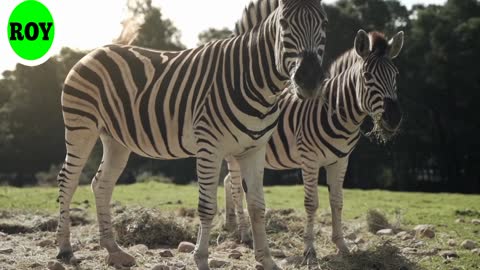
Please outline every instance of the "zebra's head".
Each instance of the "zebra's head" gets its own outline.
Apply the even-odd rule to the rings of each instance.
[[[399,72],[391,60],[398,56],[402,48],[404,40],[404,34],[402,31],[397,33],[393,38],[388,41],[382,33],[376,32],[372,32],[368,35],[365,31],[361,30],[356,35],[354,49],[358,56],[362,58],[363,62],[361,66],[359,88],[357,92],[360,108],[371,116],[374,122],[374,127],[370,134],[376,136],[380,141],[385,141],[395,135],[399,128],[402,120],[402,114],[397,97],[397,84],[396,79]]]
[[[280,0],[278,19],[280,26],[277,31],[276,46],[276,61],[277,69],[291,78],[293,88],[299,97],[311,98],[319,95],[324,72],[322,66],[326,40],[326,29],[328,22],[326,14],[320,0]]]

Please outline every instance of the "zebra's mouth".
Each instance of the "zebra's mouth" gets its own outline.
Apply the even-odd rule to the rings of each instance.
[[[387,123],[383,120],[382,113],[372,116],[373,124],[372,130],[365,135],[371,139],[376,140],[377,142],[385,144],[398,134],[400,123],[397,127],[393,128]]]

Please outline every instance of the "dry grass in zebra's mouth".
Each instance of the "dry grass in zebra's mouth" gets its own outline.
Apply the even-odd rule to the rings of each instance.
[[[373,125],[372,129],[368,132],[363,134],[372,141],[373,141],[377,142],[381,144],[385,144],[391,140],[399,133],[399,129],[398,127],[394,129],[389,128],[384,122],[382,118],[382,114],[377,114],[373,116],[371,116],[372,122],[373,120]],[[400,123],[398,126],[401,127]]]

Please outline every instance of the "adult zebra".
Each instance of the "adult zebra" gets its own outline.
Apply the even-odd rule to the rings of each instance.
[[[150,158],[172,159],[196,156],[199,187],[198,211],[201,222],[194,258],[199,269],[208,269],[208,241],[212,220],[217,210],[216,191],[221,161],[227,156],[237,159],[245,179],[248,207],[252,223],[256,259],[267,269],[277,269],[267,246],[264,221],[263,173],[265,148],[279,117],[278,98],[291,79],[297,94],[311,98],[319,93],[322,72],[321,66],[325,41],[326,15],[319,0],[280,0],[278,8],[251,30],[239,36],[210,43],[200,47],[179,52],[157,51],[125,45],[110,45],[94,50],[76,64],[66,78],[62,99],[67,155],[58,177],[59,187],[60,216],[57,234],[59,249],[58,258],[67,261],[74,259],[70,241],[69,218],[69,206],[78,183],[79,176],[96,141],[100,137],[104,150],[101,164],[92,182],[92,188],[95,195],[100,234],[100,244],[108,250],[108,263],[119,266],[132,265],[135,259],[119,247],[113,237],[109,204],[115,183],[125,166],[131,152]]]
[[[343,203],[342,187],[350,153],[353,151],[360,137],[360,125],[368,115],[373,118],[375,126],[372,133],[385,141],[395,134],[399,127],[402,118],[397,99],[396,77],[399,72],[391,60],[398,56],[403,45],[403,32],[399,32],[388,42],[382,33],[374,32],[368,34],[361,29],[356,36],[353,49],[345,53],[331,64],[330,77],[325,80],[322,93],[324,98],[309,100],[301,100],[287,92],[283,95],[280,105],[282,111],[277,128],[268,144],[266,158],[266,168],[278,170],[301,168],[303,177],[305,193],[305,206],[307,214],[307,221],[304,234],[305,246],[304,254],[308,261],[316,257],[313,232],[315,213],[318,207],[318,174],[321,167],[326,168],[330,204],[332,212],[332,240],[336,245],[340,252],[347,253],[348,249],[343,236],[341,224],[341,214]],[[243,194],[241,184],[241,173],[237,163],[228,159],[229,173],[225,178],[226,208],[226,228],[235,228],[237,215],[239,221],[238,225],[242,240],[248,241],[248,233],[242,206]]]

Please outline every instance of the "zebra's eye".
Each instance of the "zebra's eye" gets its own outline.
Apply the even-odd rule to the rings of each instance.
[[[370,72],[364,72],[364,79],[365,77],[366,81],[369,81],[373,79],[373,77]]]
[[[323,21],[321,25],[322,29],[326,29],[328,25],[328,21]]]

